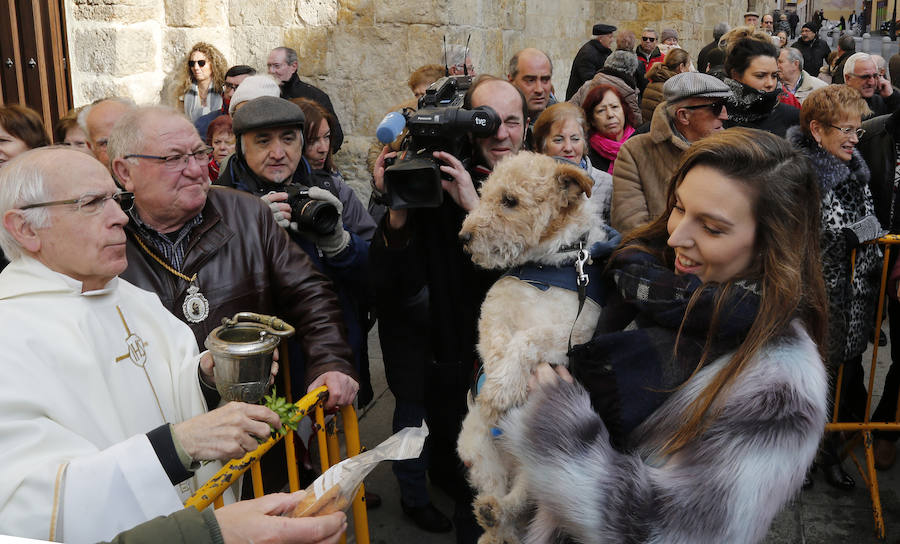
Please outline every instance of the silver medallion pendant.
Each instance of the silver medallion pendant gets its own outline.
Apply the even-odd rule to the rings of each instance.
[[[209,305],[208,300],[199,292],[199,288],[192,283],[188,289],[188,294],[185,299],[182,308],[186,319],[192,323],[201,323],[209,314]]]

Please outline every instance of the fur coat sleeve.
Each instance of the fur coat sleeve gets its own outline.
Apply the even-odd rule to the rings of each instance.
[[[717,414],[699,438],[669,457],[660,452],[669,434],[682,419],[683,411],[724,363],[722,358],[697,373],[629,437],[633,447],[623,453],[611,448],[605,423],[591,408],[588,393],[581,385],[562,382],[537,390],[527,404],[503,421],[503,445],[520,461],[530,497],[538,507],[525,542],[553,542],[565,535],[580,543],[658,542],[675,543],[714,542],[744,543],[762,541],[772,520],[788,500],[799,491],[805,472],[813,459],[826,422],[827,376],[815,345],[802,328],[794,324],[791,338],[766,347],[716,403]]]

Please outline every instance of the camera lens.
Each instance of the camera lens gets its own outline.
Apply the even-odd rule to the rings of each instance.
[[[333,233],[338,223],[339,215],[335,206],[330,203],[307,198],[301,207],[298,222],[303,229],[309,230],[319,234],[328,234]]]

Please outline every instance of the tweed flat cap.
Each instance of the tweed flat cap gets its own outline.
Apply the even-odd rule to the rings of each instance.
[[[605,24],[595,24],[592,29],[592,35],[597,36],[602,35],[606,35],[611,34],[617,30],[617,27],[611,25]]]
[[[665,101],[671,104],[690,98],[715,98],[724,99],[732,96],[730,88],[723,82],[714,76],[697,72],[686,72],[675,75],[666,81],[663,87]]]
[[[754,11],[748,11],[744,13],[743,17],[745,18],[749,16],[759,18],[759,13],[758,13]]]
[[[301,108],[292,102],[278,97],[263,96],[249,101],[233,115],[233,133],[238,136],[251,130],[262,128],[289,126],[298,125],[302,133],[305,122],[305,117]]]

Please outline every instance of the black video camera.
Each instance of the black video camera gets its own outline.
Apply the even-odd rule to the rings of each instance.
[[[309,188],[301,184],[290,184],[283,187],[288,196],[287,202],[291,208],[291,216],[293,221],[297,222],[299,230],[307,230],[323,236],[334,232],[340,218],[337,208],[330,202],[309,198]]]
[[[434,151],[444,151],[456,156],[466,166],[471,153],[468,134],[485,137],[495,133],[499,128],[501,121],[497,113],[487,105],[469,110],[463,109],[464,97],[472,82],[472,76],[447,76],[433,83],[419,101],[419,110],[406,114],[407,133],[402,149],[393,164],[385,169],[385,195],[388,205],[393,209],[410,208],[437,207],[442,203],[443,195],[440,164],[432,155]]]

